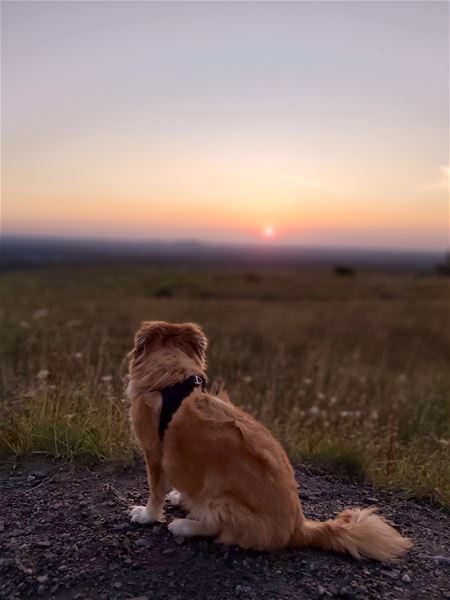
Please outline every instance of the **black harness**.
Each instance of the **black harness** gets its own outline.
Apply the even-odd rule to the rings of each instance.
[[[159,427],[159,435],[162,441],[165,432],[173,416],[179,408],[184,399],[191,394],[195,387],[201,387],[203,391],[205,390],[206,382],[205,378],[198,375],[193,375],[185,380],[168,387],[161,389],[162,399]]]

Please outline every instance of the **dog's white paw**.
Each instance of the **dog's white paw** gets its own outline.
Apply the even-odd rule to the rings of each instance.
[[[186,537],[193,535],[191,523],[188,519],[174,519],[168,526],[169,531],[175,536]]]
[[[149,524],[160,521],[163,521],[164,519],[162,512],[158,513],[154,513],[145,506],[133,506],[130,511],[131,520],[133,523],[144,524]]]
[[[172,506],[178,506],[180,505],[182,501],[182,497],[180,492],[174,489],[172,491],[167,494],[166,499]]]

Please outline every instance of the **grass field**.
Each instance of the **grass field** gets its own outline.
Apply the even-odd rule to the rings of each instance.
[[[0,450],[5,453],[41,452],[64,458],[91,457],[130,461],[136,450],[130,437],[122,381],[127,369],[126,354],[131,348],[134,332],[142,320],[198,321],[210,337],[209,372],[210,382],[222,377],[233,401],[263,420],[282,441],[293,459],[307,458],[336,473],[370,481],[378,485],[402,487],[415,495],[450,505],[450,375],[449,286],[444,278],[358,273],[353,277],[339,277],[324,270],[289,272],[168,271],[140,267],[64,268],[3,274],[1,314],[2,404]]]

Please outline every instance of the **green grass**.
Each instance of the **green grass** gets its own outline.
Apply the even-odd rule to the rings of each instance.
[[[126,372],[126,353],[131,349],[133,335],[141,320],[198,321],[210,337],[209,379],[223,378],[233,401],[261,419],[280,438],[293,460],[306,457],[333,472],[382,485],[400,487],[420,497],[450,505],[450,390],[449,371],[450,347],[448,282],[442,278],[362,273],[348,279],[323,271],[245,273],[147,269],[143,267],[67,268],[3,274],[1,317],[2,409],[0,431],[0,452],[21,455],[38,451],[65,458],[94,457],[128,461],[136,450],[129,432],[126,406],[123,400],[123,377]]]

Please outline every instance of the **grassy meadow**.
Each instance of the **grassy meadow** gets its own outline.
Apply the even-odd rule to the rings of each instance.
[[[103,267],[73,267],[11,272],[2,274],[1,333],[2,402],[0,420],[0,453],[9,454],[43,453],[62,458],[97,458],[130,462],[137,451],[129,432],[126,404],[123,399],[123,378],[127,369],[126,353],[131,349],[134,332],[142,320],[196,321],[202,325],[210,340],[208,375],[211,382],[223,379],[233,401],[259,418],[281,439],[293,461],[306,458],[329,471],[382,485],[404,488],[416,496],[450,505],[450,374],[449,287],[446,278],[364,272],[341,278],[326,270],[236,272],[107,266]]]

